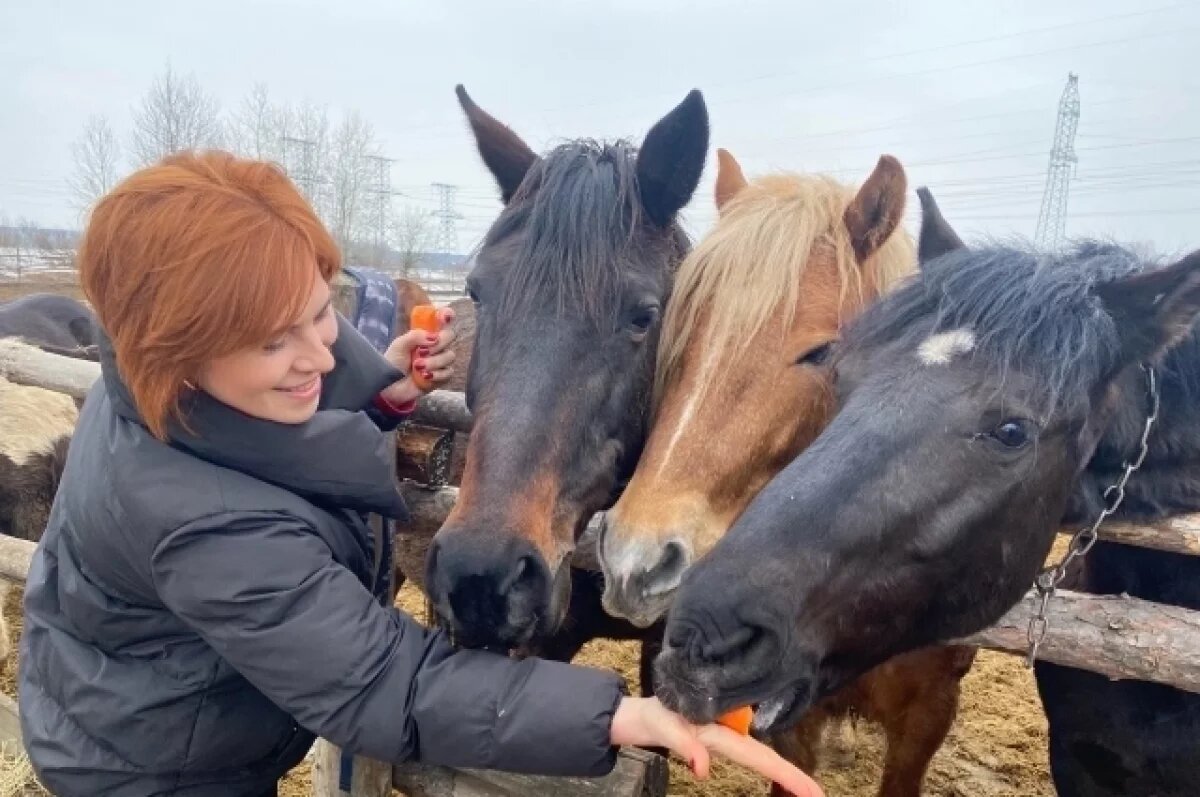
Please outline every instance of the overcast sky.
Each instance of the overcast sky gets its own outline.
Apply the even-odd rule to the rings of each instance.
[[[927,183],[964,236],[1034,234],[1058,101],[1070,70],[1079,73],[1082,102],[1068,232],[1148,243],[1163,254],[1200,246],[1200,75],[1196,74],[1200,3],[1163,0],[870,0],[838,3],[789,0],[466,1],[342,0],[206,0],[196,3],[71,0],[3,0],[0,18],[0,215],[25,216],[52,227],[79,224],[65,183],[72,169],[70,146],[89,114],[106,114],[122,139],[128,134],[132,108],[168,61],[177,72],[194,74],[228,111],[235,110],[255,82],[265,82],[276,101],[326,103],[335,114],[356,109],[374,125],[385,155],[395,159],[391,183],[414,204],[433,209],[432,181],[458,184],[462,248],[473,242],[496,213],[495,191],[469,140],[452,88],[461,81],[483,107],[513,126],[537,150],[570,137],[639,137],[692,87],[704,91],[712,118],[713,144],[734,151],[749,175],[779,169],[826,171],[861,181],[885,151],[901,158],[913,187]],[[712,221],[712,156],[701,190],[687,211],[689,227],[698,234]]]

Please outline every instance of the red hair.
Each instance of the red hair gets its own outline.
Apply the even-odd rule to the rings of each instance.
[[[165,439],[168,420],[179,413],[179,400],[187,381],[195,378],[209,360],[267,342],[295,321],[311,296],[313,263],[328,283],[342,266],[337,245],[305,199],[277,165],[212,151],[173,155],[128,177],[100,200],[93,211],[78,254],[82,288],[114,346],[117,365],[145,424],[158,439]]]

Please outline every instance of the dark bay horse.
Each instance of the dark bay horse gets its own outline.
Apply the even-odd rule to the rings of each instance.
[[[660,343],[654,422],[636,472],[608,517],[599,551],[605,574],[605,608],[642,626],[658,621],[667,610],[685,571],[712,548],[762,486],[814,439],[832,416],[832,374],[823,361],[843,325],[916,270],[916,253],[902,225],[907,182],[903,167],[886,155],[859,189],[820,175],[772,174],[747,182],[733,155],[718,149],[717,224],[680,265]],[[880,797],[918,797],[926,769],[955,720],[961,679],[974,660],[974,647],[925,648],[891,659],[813,707],[796,730],[775,734],[775,747],[811,774],[817,767],[822,727],[831,717],[860,716],[884,726],[888,740]]]
[[[925,193],[920,278],[878,302],[851,325],[830,361],[837,380],[837,415],[819,438],[762,491],[712,553],[686,575],[671,614],[658,672],[663,700],[697,720],[746,702],[785,725],[812,703],[890,656],[973,633],[993,623],[1022,597],[1044,561],[1064,516],[1081,520],[1093,514],[1120,461],[1134,453],[1150,407],[1145,365],[1159,375],[1162,409],[1146,463],[1135,477],[1123,512],[1140,518],[1194,509],[1200,490],[1200,429],[1194,409],[1200,383],[1200,345],[1193,327],[1200,312],[1200,251],[1164,267],[1117,245],[1085,242],[1057,255],[1003,246],[965,248]],[[1040,663],[1037,676],[1049,719],[1051,768],[1059,795],[1141,797],[1194,794],[1200,769],[1200,696],[1137,681],[1114,683],[1088,673]],[[1101,543],[1091,554],[1077,587],[1139,596],[1200,609],[1200,567],[1195,559]]]
[[[514,132],[480,109],[460,86],[457,91],[483,160],[498,183],[504,208],[487,234],[468,280],[477,326],[465,395],[475,420],[458,501],[432,543],[427,562],[426,588],[438,617],[458,642],[466,646],[531,650],[569,659],[592,631],[581,625],[580,612],[604,619],[599,603],[600,575],[571,569],[568,558],[592,513],[609,505],[636,463],[645,435],[659,324],[676,267],[690,246],[677,217],[699,183],[708,147],[708,116],[701,94],[695,90],[651,128],[637,149],[627,142],[569,141],[538,157]],[[545,653],[540,642],[553,636],[570,614],[571,641]]]
[[[48,293],[35,293],[0,304],[0,338],[14,337],[47,351],[75,356],[91,356],[86,353],[93,351],[96,343],[95,329],[97,321],[93,312],[81,302],[69,297]]]

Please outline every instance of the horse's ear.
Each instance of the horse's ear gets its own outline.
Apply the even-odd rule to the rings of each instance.
[[[637,174],[640,197],[647,214],[654,223],[664,227],[672,223],[677,213],[689,202],[697,187],[704,168],[709,142],[709,122],[707,109],[701,93],[693,89],[683,101],[653,126],[647,134],[639,150],[637,161]]]
[[[845,211],[843,217],[858,262],[863,263],[883,245],[901,222],[903,217],[907,187],[907,179],[904,169],[897,159],[889,155],[884,155],[879,160],[874,170]]]
[[[922,216],[918,248],[919,263],[923,266],[930,261],[957,249],[965,248],[965,245],[943,216],[928,187],[922,186],[917,189],[917,194],[921,204]]]
[[[502,201],[507,204],[520,185],[529,169],[538,157],[517,134],[483,110],[470,97],[460,83],[455,90],[460,104],[468,119],[482,159],[495,178],[500,189]]]
[[[739,163],[730,152],[722,148],[717,148],[718,169],[715,187],[715,201],[718,211],[748,184]]]
[[[1170,266],[1096,285],[1095,292],[1114,321],[1121,341],[1124,364],[1153,360],[1189,334],[1200,315],[1200,249]]]

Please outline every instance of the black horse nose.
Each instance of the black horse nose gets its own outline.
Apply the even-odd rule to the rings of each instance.
[[[783,654],[782,638],[779,631],[766,623],[743,617],[733,613],[706,613],[698,616],[686,614],[672,617],[667,624],[666,643],[692,671],[721,671],[727,676],[735,672],[765,673],[774,671],[780,664]]]
[[[529,640],[549,604],[551,577],[548,566],[533,544],[519,536],[445,529],[434,537],[427,559],[427,585],[432,603],[440,621],[462,646],[511,648]]]

